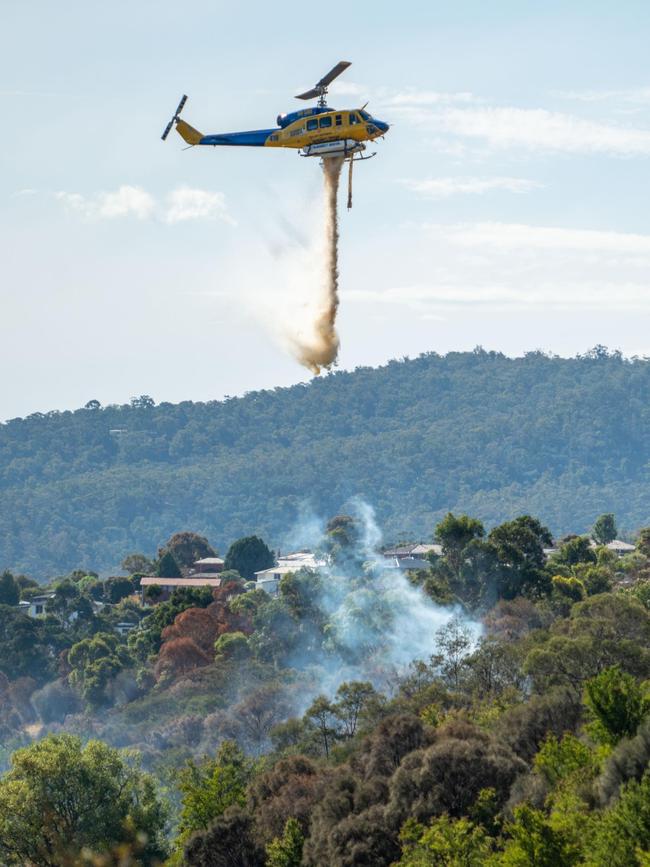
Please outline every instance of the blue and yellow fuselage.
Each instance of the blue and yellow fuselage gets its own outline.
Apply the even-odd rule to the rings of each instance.
[[[335,110],[325,106],[317,106],[278,116],[276,128],[204,135],[179,118],[175,118],[177,131],[189,145],[270,147],[304,149],[308,152],[304,155],[321,155],[312,147],[340,141],[358,143],[360,150],[364,142],[373,140],[385,134],[389,128],[388,124],[374,118],[363,109]]]

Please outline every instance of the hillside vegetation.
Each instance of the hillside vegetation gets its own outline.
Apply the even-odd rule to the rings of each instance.
[[[76,568],[110,571],[126,549],[152,554],[161,540],[185,526],[207,535],[221,550],[246,532],[260,534],[274,547],[281,546],[305,505],[321,516],[339,512],[350,498],[360,495],[372,505],[387,539],[428,536],[437,520],[449,510],[476,514],[489,526],[521,512],[533,512],[555,533],[586,530],[601,511],[616,512],[621,529],[631,531],[650,522],[649,461],[650,451],[650,360],[627,360],[598,347],[580,358],[562,359],[534,352],[516,360],[490,352],[431,354],[374,368],[335,373],[304,385],[249,394],[219,402],[156,405],[144,396],[127,405],[101,408],[94,402],[77,411],[38,413],[0,425],[0,566],[44,577]]]
[[[599,546],[585,536],[567,536],[548,557],[549,529],[531,515],[519,515],[489,531],[473,516],[448,514],[433,530],[441,548],[416,570],[397,570],[374,549],[375,527],[368,510],[358,516],[333,515],[319,544],[320,566],[285,574],[273,597],[231,568],[218,588],[179,587],[168,600],[142,606],[131,594],[141,577],[99,579],[79,572],[52,582],[46,611],[33,618],[17,602],[39,589],[8,573],[0,574],[0,863],[9,867],[128,865],[135,867],[584,867],[647,867],[650,863],[650,526],[641,530],[635,551],[620,557],[604,543],[617,531],[613,515],[602,515],[594,528]],[[157,567],[209,542],[188,533],[175,536],[161,549]],[[225,560],[244,569],[243,545],[234,545]]]

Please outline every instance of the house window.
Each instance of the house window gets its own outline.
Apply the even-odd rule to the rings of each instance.
[[[36,605],[35,608],[35,614],[38,615],[39,615],[43,613],[43,605]]]
[[[326,116],[328,117],[324,117],[320,118],[320,127],[331,127],[332,125],[332,120],[331,116]]]
[[[338,126],[342,125],[342,115],[338,114],[340,115],[336,115],[336,125]]]
[[[306,126],[308,131],[310,131],[314,130],[318,128],[318,120],[316,119],[310,119],[312,120],[308,120]]]

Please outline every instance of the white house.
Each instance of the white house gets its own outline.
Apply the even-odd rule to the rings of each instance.
[[[270,595],[277,595],[281,578],[286,574],[298,571],[303,568],[315,570],[322,566],[326,565],[324,560],[319,560],[311,551],[301,551],[279,556],[276,565],[267,569],[256,572],[255,577],[258,588],[263,590]]]
[[[44,615],[49,601],[54,598],[55,594],[53,593],[47,593],[32,597],[30,600],[23,600],[18,603],[18,608],[32,618]]]

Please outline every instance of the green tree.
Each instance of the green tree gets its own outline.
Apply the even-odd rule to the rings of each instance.
[[[246,635],[239,631],[225,633],[216,639],[214,647],[216,656],[226,659],[244,659],[250,655],[250,646]]]
[[[158,562],[156,571],[157,577],[172,578],[179,578],[182,574],[175,558],[170,551],[164,551],[161,556]]]
[[[535,770],[543,776],[551,786],[555,786],[561,781],[571,776],[582,769],[590,767],[594,761],[594,756],[588,746],[568,732],[560,740],[553,734],[548,735],[534,759]]]
[[[162,597],[163,591],[162,587],[158,584],[154,584],[152,585],[148,585],[145,590],[145,599],[150,602],[154,603]]]
[[[205,537],[190,531],[184,531],[173,534],[158,552],[159,559],[167,552],[171,553],[179,567],[189,567],[197,560],[209,557],[216,557],[216,552]]]
[[[108,688],[118,673],[133,663],[127,647],[121,643],[116,635],[111,633],[97,633],[91,638],[84,639],[72,646],[68,653],[68,662],[71,667],[71,672],[69,676],[70,683],[78,688],[89,708],[97,708],[109,702]]]
[[[154,563],[144,555],[140,553],[133,553],[126,556],[121,563],[121,569],[132,575],[137,574],[146,575],[151,573],[154,569]]]
[[[591,546],[591,539],[586,536],[571,536],[562,543],[558,551],[553,558],[553,562],[562,564],[571,567],[581,563],[595,563],[597,558],[595,552]]]
[[[175,843],[176,848],[179,853],[193,833],[207,828],[232,805],[244,806],[246,802],[246,787],[252,775],[252,764],[234,741],[223,741],[215,759],[208,760],[200,764],[190,761],[180,774],[179,787],[182,797],[182,802],[178,836]]]
[[[506,831],[510,838],[498,863],[504,867],[572,867],[580,862],[580,851],[561,832],[553,828],[543,812],[524,804],[514,809],[514,821],[506,826]]]
[[[455,616],[444,626],[435,632],[436,646],[436,654],[432,657],[432,661],[439,666],[442,675],[447,683],[454,689],[458,689],[460,685],[462,672],[473,646],[471,632],[460,616]]]
[[[588,844],[588,863],[594,867],[639,867],[648,864],[650,852],[650,774],[647,770],[640,781],[632,780],[622,787],[620,796],[614,806],[605,812]]]
[[[0,671],[10,678],[29,676],[41,683],[53,674],[54,665],[51,652],[59,648],[48,648],[43,620],[31,618],[15,607],[0,604]]]
[[[286,823],[282,837],[275,837],[266,847],[266,867],[300,867],[304,842],[304,837],[299,822],[294,818],[289,818]]]
[[[104,594],[108,602],[112,604],[116,604],[126,597],[130,595],[134,592],[134,588],[133,583],[130,578],[116,577],[111,577],[104,583]]]
[[[483,525],[479,520],[465,515],[455,516],[450,511],[441,522],[435,527],[434,539],[442,546],[443,554],[455,576],[459,576],[464,560],[463,554],[466,548],[473,540],[483,538],[485,531]]]
[[[550,589],[550,583],[544,570],[545,560],[544,548],[552,545],[552,537],[549,530],[536,519],[528,515],[524,515],[496,527],[488,535],[488,541],[495,547],[499,561],[499,568],[497,580],[497,593],[500,598],[511,599],[518,595],[525,593],[535,596],[546,594]]]
[[[637,550],[641,553],[650,558],[650,526],[640,529],[637,541]]]
[[[615,539],[617,534],[617,529],[615,517],[612,513],[607,513],[599,516],[595,523],[592,531],[592,535],[595,541],[601,545],[606,545]]]
[[[325,756],[329,757],[330,751],[333,745],[339,737],[339,728],[337,711],[335,706],[323,695],[316,698],[308,709],[305,714],[305,720],[318,734]]]
[[[465,818],[453,819],[446,815],[431,819],[429,826],[425,827],[413,819],[407,820],[400,833],[400,842],[402,846],[402,856],[395,867],[459,867],[483,867],[489,860],[493,847],[492,841],[483,829]]]
[[[137,768],[132,757],[95,740],[83,745],[80,739],[69,734],[51,735],[12,754],[10,770],[0,779],[0,862],[9,865],[33,865],[37,867],[53,867],[83,863],[83,859],[102,858],[121,852],[123,857],[129,854],[135,863],[150,865],[160,862],[167,854],[164,832],[167,816],[158,798],[152,779]]]
[[[557,575],[552,578],[552,586],[554,593],[558,596],[563,597],[571,602],[579,602],[585,598],[586,593],[584,584],[578,579],[574,577],[565,577],[561,575]]]
[[[615,665],[602,671],[585,683],[585,702],[594,720],[592,731],[601,741],[614,745],[623,738],[633,736],[641,722],[650,710],[650,702],[633,676],[622,671],[619,666]]]
[[[274,555],[262,539],[256,536],[249,536],[237,540],[229,547],[225,560],[225,569],[237,571],[245,580],[253,580],[256,572],[264,570],[271,567],[275,561]]]
[[[342,723],[344,737],[352,738],[356,734],[359,723],[365,713],[372,704],[377,705],[380,696],[369,681],[350,681],[340,685],[336,694],[337,701],[334,706],[336,715]]]
[[[0,576],[0,604],[12,606],[17,606],[20,599],[20,588],[15,578],[12,573],[8,571],[4,571]]]
[[[361,530],[361,526],[359,520],[349,515],[337,515],[328,520],[325,530],[326,534],[330,542],[342,549],[350,549],[355,547],[359,541]]]

